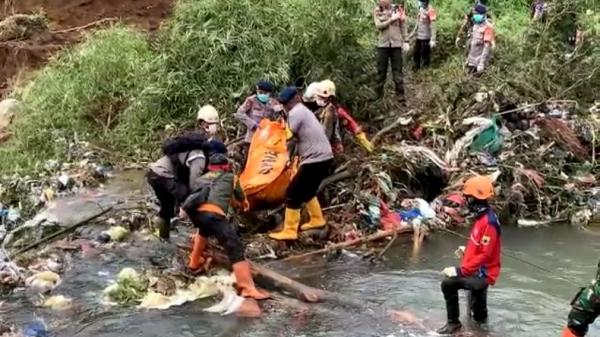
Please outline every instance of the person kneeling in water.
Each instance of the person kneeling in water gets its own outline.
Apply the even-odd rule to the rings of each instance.
[[[595,280],[588,286],[579,291],[571,303],[572,308],[568,316],[568,325],[563,329],[562,337],[582,337],[586,335],[589,327],[600,314],[600,260]]]
[[[230,203],[237,205],[246,203],[244,193],[239,185],[235,176],[231,171],[231,166],[225,154],[217,153],[210,157],[207,172],[199,178],[200,182],[196,185],[201,186],[187,198],[182,208],[199,232],[194,237],[193,249],[191,253],[188,266],[193,272],[202,268],[205,261],[203,255],[208,237],[214,236],[225,250],[232,265],[234,274],[236,278],[236,284],[241,296],[248,298],[259,300],[270,298],[269,294],[256,289],[252,276],[249,263],[244,256],[244,247],[239,236],[234,227],[226,218]]]

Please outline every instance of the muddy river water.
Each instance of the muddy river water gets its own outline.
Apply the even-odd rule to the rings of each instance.
[[[453,252],[465,240],[449,233],[437,232],[427,240],[418,256],[412,256],[410,238],[399,238],[387,253],[385,262],[376,265],[349,254],[328,261],[319,257],[295,263],[271,262],[271,267],[312,286],[324,288],[359,299],[365,303],[365,310],[359,310],[340,307],[318,306],[301,316],[285,310],[270,310],[262,319],[250,320],[220,316],[201,311],[215,301],[203,300],[162,311],[141,311],[131,308],[104,307],[99,302],[101,291],[124,266],[141,267],[140,262],[161,258],[169,258],[170,250],[158,243],[155,248],[133,246],[94,258],[84,258],[75,253],[69,270],[64,274],[62,283],[54,292],[74,298],[77,308],[61,313],[33,307],[30,294],[15,293],[8,301],[10,310],[1,312],[3,319],[20,325],[39,317],[44,319],[55,336],[73,337],[170,336],[304,336],[308,337],[345,336],[429,336],[434,334],[399,325],[388,318],[387,310],[405,310],[422,319],[424,325],[433,328],[443,325],[445,314],[444,303],[440,288],[440,269],[458,262]],[[540,337],[559,336],[569,310],[568,304],[580,286],[587,285],[595,274],[600,252],[600,237],[564,226],[541,229],[503,228],[502,237],[504,248],[507,252],[531,263],[544,267],[547,272],[505,256],[499,283],[489,291],[488,303],[490,316],[487,331],[483,332],[473,327],[467,330],[469,336]],[[600,319],[591,329],[589,336],[600,337]],[[464,297],[461,295],[461,309],[464,309]],[[464,310],[460,316],[466,322]]]

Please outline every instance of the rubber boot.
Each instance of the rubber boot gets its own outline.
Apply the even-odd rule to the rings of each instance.
[[[568,327],[565,327],[562,333],[561,337],[581,337],[579,336],[575,335]]]
[[[162,239],[168,240],[170,237],[170,221],[157,216],[157,217],[154,218],[154,224],[155,228],[157,228],[159,233],[159,237]]]
[[[286,208],[285,212],[283,228],[281,231],[268,234],[270,238],[276,240],[296,240],[298,237],[298,230],[300,218],[300,209],[294,209]]]
[[[441,328],[436,331],[439,334],[452,334],[458,331],[462,328],[462,324],[459,322],[448,322],[445,326]]]
[[[239,317],[250,318],[259,318],[262,313],[262,311],[258,304],[256,300],[249,298],[245,298],[240,307],[235,310],[235,314]]]
[[[269,293],[260,291],[256,288],[251,274],[250,265],[248,261],[241,261],[233,265],[233,269],[236,280],[236,285],[242,297],[247,297],[258,300],[262,300],[267,299],[271,297]]]
[[[198,233],[193,235],[193,247],[191,252],[189,258],[188,268],[193,272],[197,271],[202,268],[205,262],[203,255],[204,251],[206,247],[206,239]]]
[[[313,197],[306,205],[307,211],[309,215],[309,221],[301,225],[301,230],[307,230],[320,228],[325,227],[326,223],[322,213],[322,211],[317,197]]]

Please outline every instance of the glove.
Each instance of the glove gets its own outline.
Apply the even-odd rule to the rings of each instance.
[[[369,152],[373,152],[374,148],[373,144],[368,140],[364,132],[360,132],[355,136],[358,143],[363,147]]]
[[[184,220],[187,219],[188,219],[188,215],[183,208],[180,208],[179,213],[179,218]]]
[[[458,257],[457,258],[461,259],[463,257],[466,247],[464,246],[460,246],[455,250],[454,254]]]
[[[436,41],[432,40],[431,42],[430,40],[429,46],[430,44],[430,48],[435,48],[436,44]]]
[[[477,67],[477,69],[476,69],[478,73],[479,73],[483,72],[484,68],[484,65],[482,64],[478,64]]]
[[[408,52],[410,50],[410,46],[409,43],[405,42],[404,42],[402,46],[402,50],[405,52]]]
[[[399,12],[393,13],[390,19],[392,22],[399,20],[401,17],[400,13]]]
[[[457,269],[456,267],[447,267],[442,270],[442,274],[443,274],[447,277],[456,277],[458,276]]]

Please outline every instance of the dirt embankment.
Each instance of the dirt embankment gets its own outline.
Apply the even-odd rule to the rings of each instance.
[[[169,14],[174,0],[15,0],[0,0],[0,20],[14,13],[29,13],[42,11],[47,16],[49,23],[49,31],[43,32],[24,40],[16,40],[0,42],[0,99],[8,94],[10,87],[29,70],[36,69],[45,64],[50,57],[62,48],[80,40],[85,29],[72,29],[78,27],[82,27],[103,19],[112,19],[134,25],[148,31],[154,31]],[[105,24],[112,22],[111,20],[101,22]],[[99,25],[90,25],[90,29]]]

